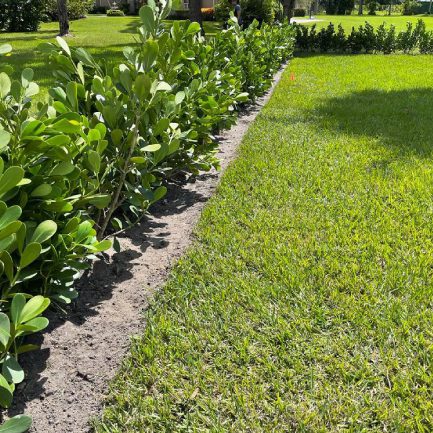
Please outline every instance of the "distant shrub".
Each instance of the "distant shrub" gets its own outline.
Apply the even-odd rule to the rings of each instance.
[[[243,24],[245,27],[250,25],[255,19],[260,23],[264,22],[269,23],[273,23],[275,15],[274,6],[272,0],[245,0],[241,2]]]
[[[179,9],[181,10],[172,10],[168,18],[172,20],[184,20],[189,19],[190,15],[190,13],[189,11],[184,9]]]
[[[305,17],[306,15],[306,10],[302,8],[296,8],[295,10],[294,8],[293,15],[295,17]]]
[[[326,14],[331,15],[350,15],[354,7],[354,0],[327,0],[325,4],[325,8]]]
[[[218,21],[226,23],[228,20],[230,16],[230,12],[234,10],[233,6],[229,0],[220,0],[215,6],[214,10],[215,12],[215,19]]]
[[[300,25],[296,25],[296,46],[300,51],[354,53],[378,53],[389,54],[395,52],[413,53],[417,50],[422,53],[433,53],[433,32],[427,32],[425,24],[423,20],[419,20],[415,26],[411,23],[407,23],[406,29],[397,34],[394,25],[387,27],[384,23],[375,30],[373,26],[367,22],[357,28],[353,27],[349,35],[346,35],[341,25],[338,26],[337,32],[332,23],[318,31],[314,24],[311,28]]]
[[[420,4],[415,0],[404,0],[402,4],[403,9],[402,12],[403,15],[414,15],[420,12]]]
[[[378,3],[374,0],[370,0],[369,2],[368,0],[367,7],[368,11],[368,15],[372,16],[376,15],[376,12],[378,7]]]
[[[67,4],[68,8],[68,16],[70,20],[74,20],[79,19],[85,17],[94,6],[94,0],[68,0]],[[44,12],[54,21],[58,19],[57,0],[39,0],[40,2],[45,4]]]
[[[19,32],[36,31],[43,17],[44,7],[42,0],[0,0],[0,30],[11,32]]]
[[[90,14],[106,14],[107,8],[108,7],[98,6],[94,5],[89,11]]]
[[[111,9],[107,10],[107,16],[112,17],[123,17],[125,15],[123,11],[119,9]]]

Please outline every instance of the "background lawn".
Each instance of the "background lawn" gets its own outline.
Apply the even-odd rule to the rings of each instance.
[[[104,15],[91,15],[86,18],[71,22],[71,32],[73,36],[66,39],[71,46],[79,46],[87,49],[94,55],[109,62],[121,60],[123,56],[122,51],[125,46],[133,44],[135,40],[136,28],[139,24],[139,17],[108,17]],[[11,57],[1,59],[1,61],[13,65],[15,69],[15,77],[18,78],[24,68],[29,67],[35,69],[35,80],[42,88],[40,99],[46,95],[46,89],[53,84],[51,73],[47,67],[44,55],[34,52],[41,42],[53,42],[58,32],[58,22],[52,23],[43,23],[38,32],[24,33],[0,33],[0,43],[10,43],[14,50]],[[205,22],[204,27],[207,35],[211,36],[220,28],[219,22]]]
[[[411,22],[415,24],[421,18],[426,24],[427,30],[433,30],[433,16],[420,15],[416,16],[403,16],[399,15],[383,16],[384,15],[371,16],[365,15],[361,16],[355,15],[343,16],[321,15],[317,15],[315,18],[322,21],[317,22],[303,23],[301,24],[310,26],[316,23],[317,28],[326,27],[331,21],[336,27],[341,23],[346,32],[350,32],[353,26],[358,27],[360,25],[364,25],[366,21],[375,27],[379,26],[384,22],[389,25],[392,24],[395,26],[397,31],[404,30],[407,22]]]
[[[352,56],[317,56],[293,59],[269,104],[265,107],[243,141],[238,159],[227,171],[215,197],[207,205],[196,233],[197,240],[180,262],[146,315],[144,336],[134,340],[132,352],[113,385],[103,418],[96,426],[97,433],[144,432],[431,432],[433,428],[433,144],[433,123],[432,56]]]

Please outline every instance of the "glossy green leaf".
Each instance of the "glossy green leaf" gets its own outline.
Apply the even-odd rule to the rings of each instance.
[[[10,322],[8,317],[5,313],[1,312],[0,313],[0,342],[4,348],[5,347],[6,347],[10,338]]]
[[[101,165],[101,159],[99,153],[95,151],[91,150],[88,153],[88,161],[94,173],[99,173]]]
[[[49,184],[41,184],[32,191],[30,195],[32,197],[44,197],[48,195],[52,192],[52,186]]]
[[[33,96],[38,94],[40,90],[38,84],[34,82],[31,82],[26,89],[24,94],[25,96],[25,97],[29,98]]]
[[[22,210],[19,206],[15,205],[8,208],[2,213],[0,209],[0,230],[4,229],[7,226],[11,223],[16,221],[20,218],[22,211]]]
[[[56,40],[58,44],[66,54],[71,55],[71,52],[69,47],[67,43],[64,39],[57,35]]]
[[[46,220],[39,224],[33,234],[31,238],[30,242],[35,243],[39,243],[41,244],[52,238],[52,236],[56,233],[57,229],[57,225],[54,221],[50,220]]]
[[[68,161],[64,161],[59,164],[51,171],[50,175],[53,176],[65,176],[73,172],[75,168],[74,164],[71,163],[73,162]]]
[[[11,138],[11,134],[8,132],[4,130],[0,130],[0,151],[4,148],[9,144]]]
[[[5,72],[1,72],[0,75],[0,98],[4,98],[10,91],[11,87],[11,81],[9,77]]]
[[[141,7],[139,11],[139,15],[144,27],[149,33],[153,33],[155,30],[155,20],[154,13],[151,7],[147,5],[142,7]]]
[[[28,431],[32,425],[32,421],[30,417],[23,415],[19,415],[10,419],[3,423],[0,427],[0,433],[24,433]]]
[[[41,252],[42,249],[41,244],[35,242],[27,245],[22,253],[19,266],[22,269],[28,266],[32,263],[40,256]]]
[[[19,230],[23,223],[19,221],[14,221],[12,222],[0,230],[0,240],[1,240],[15,233]]]
[[[13,297],[11,305],[11,317],[13,322],[16,327],[20,321],[21,313],[26,303],[26,300],[23,294],[17,294]]]
[[[4,376],[0,374],[0,406],[7,408],[11,405],[13,398],[13,394],[9,385],[7,381]]]
[[[201,28],[199,23],[197,22],[192,22],[188,27],[187,31],[186,32],[187,35],[194,34],[195,34],[201,31]]]
[[[157,143],[155,144],[153,144],[145,146],[142,148],[140,149],[144,152],[154,152],[158,151],[161,147],[161,145]]]
[[[33,70],[29,68],[26,68],[22,71],[21,76],[21,83],[23,87],[27,87],[33,79],[34,75],[34,71]]]
[[[5,378],[8,382],[17,384],[22,382],[24,379],[24,372],[22,368],[15,357],[9,354],[4,358],[2,369],[2,373]]]
[[[0,197],[1,197],[17,185],[23,179],[24,175],[24,170],[20,167],[16,166],[12,166],[7,169],[0,178]]]
[[[19,323],[25,323],[38,316],[47,309],[50,303],[49,299],[39,295],[32,298],[26,303],[21,312]]]

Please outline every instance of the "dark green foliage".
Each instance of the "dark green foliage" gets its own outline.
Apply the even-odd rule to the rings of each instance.
[[[375,0],[369,0],[366,5],[367,6],[368,14],[368,15],[372,16],[376,15],[376,13],[378,6],[378,2]]]
[[[217,4],[216,4],[214,8],[215,10],[215,19],[218,21],[226,23],[229,19],[230,17],[230,13],[234,10],[233,6],[229,0],[219,0]]]
[[[325,5],[324,3],[326,14],[331,15],[347,15],[351,13],[354,7],[354,0],[326,0]]]
[[[68,10],[68,17],[70,20],[74,20],[82,18],[89,13],[92,8],[94,4],[94,0],[68,0],[67,4]],[[44,0],[46,5],[44,10],[47,15],[54,21],[58,19],[57,4],[57,0]],[[103,12],[105,14],[105,8]]]
[[[274,20],[275,14],[273,2],[272,0],[241,0],[242,13],[243,25],[246,26],[250,25],[255,19],[260,23],[264,22],[267,23],[272,23]]]
[[[354,27],[348,36],[340,24],[336,33],[332,22],[326,27],[317,32],[315,24],[310,28],[300,25],[296,25],[296,47],[301,51],[325,52],[348,53],[378,53],[389,54],[395,52],[413,53],[418,50],[422,53],[430,53],[433,45],[432,37],[433,33],[426,31],[425,21],[419,20],[415,26],[411,23],[407,23],[406,30],[397,33],[394,25],[387,27],[383,23],[374,30],[373,26],[366,22],[364,26]]]
[[[402,4],[403,8],[402,14],[405,15],[414,15],[420,13],[420,3],[419,3],[415,0],[404,0]]]
[[[296,17],[305,17],[306,15],[306,10],[302,8],[295,8],[293,11],[293,16]]]
[[[44,4],[44,0],[0,0],[0,31],[19,32],[36,31],[43,16]]]

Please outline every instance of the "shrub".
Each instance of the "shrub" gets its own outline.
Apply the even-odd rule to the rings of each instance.
[[[235,124],[238,107],[260,96],[269,87],[274,73],[293,51],[293,29],[290,25],[272,26],[255,21],[244,32],[233,19],[228,28],[209,41],[201,37],[199,23],[175,22],[169,30],[163,23],[170,11],[169,5],[162,1],[158,7],[151,0],[140,11],[139,45],[134,48],[125,48],[123,63],[108,66],[102,60],[99,64],[86,50],[68,46],[63,39],[57,37],[57,44],[43,43],[38,49],[47,55],[57,84],[49,90],[51,102],[32,105],[31,98],[39,92],[30,69],[22,70],[20,81],[11,81],[9,67],[0,74],[0,361],[3,365],[0,381],[0,406],[10,406],[14,388],[24,377],[18,362],[19,355],[34,346],[26,346],[23,337],[43,330],[49,322],[42,315],[50,303],[61,304],[69,303],[78,295],[73,286],[74,281],[90,264],[90,257],[107,249],[112,243],[106,239],[110,233],[119,232],[133,225],[144,216],[150,205],[165,195],[167,181],[180,170],[191,175],[217,166],[215,132]],[[8,54],[10,46],[0,47],[0,53]],[[116,238],[113,245],[118,249]]]
[[[327,27],[328,28],[322,28],[317,35],[317,45],[321,52],[327,52],[333,48],[334,36],[335,31],[334,26],[331,22]]]
[[[68,16],[70,20],[74,20],[79,19],[85,17],[94,6],[94,0],[68,0]],[[54,21],[58,20],[57,0],[45,0],[45,13]]]
[[[293,15],[295,17],[305,17],[306,15],[306,10],[302,8],[296,8],[295,10],[294,8]]]
[[[44,6],[42,0],[0,0],[0,31],[17,32],[21,32],[36,31],[38,28],[43,16]]]
[[[427,53],[431,51],[432,37],[432,32],[427,32],[425,24],[422,20],[418,20],[415,28],[412,23],[407,23],[406,29],[397,34],[394,25],[388,27],[384,24],[380,25],[376,30],[367,21],[364,26],[352,29],[351,33],[347,36],[340,25],[336,34],[332,24],[317,33],[315,25],[310,28],[299,25],[295,26],[297,48],[302,51],[338,52],[367,53],[377,52],[388,54],[398,51],[409,53],[418,49],[423,53]]]
[[[368,15],[372,16],[376,15],[376,12],[378,7],[378,3],[374,0],[369,0],[367,3]]]
[[[178,10],[172,10],[169,15],[169,19],[174,20],[185,20],[189,19],[190,15],[190,10],[180,9]]]
[[[106,14],[110,17],[123,17],[125,15],[123,11],[119,9],[109,9]]]
[[[402,13],[404,15],[414,15],[420,12],[420,4],[415,0],[404,0],[402,4],[403,8]]]
[[[230,13],[234,10],[233,6],[229,0],[219,0],[214,9],[215,11],[215,17],[216,21],[224,22],[225,23],[229,20],[230,16]]]
[[[241,11],[244,26],[249,26],[255,19],[260,23],[264,22],[267,23],[272,23],[274,20],[275,13],[272,0],[241,0],[242,13]]]
[[[125,0],[123,1],[122,1],[118,4],[118,8],[126,15],[130,13],[130,7],[129,3]]]
[[[90,14],[106,14],[108,8],[103,6],[98,6],[94,5],[89,11]]]
[[[352,11],[354,7],[354,0],[326,0],[325,7],[326,14],[335,15],[344,15],[351,14]]]

